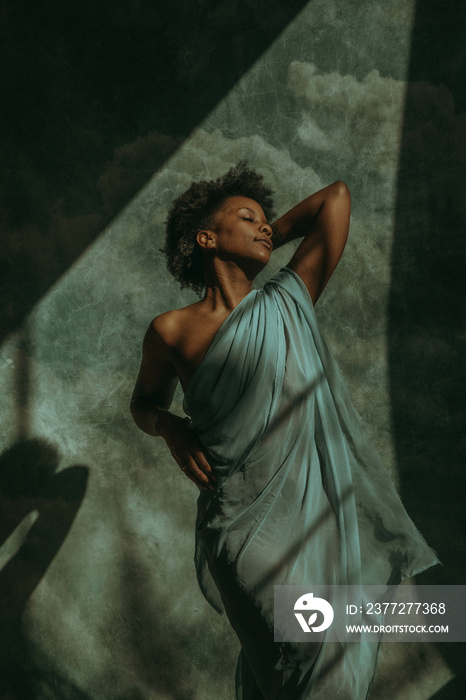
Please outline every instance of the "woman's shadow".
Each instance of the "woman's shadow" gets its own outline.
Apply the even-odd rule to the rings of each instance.
[[[57,472],[60,459],[57,449],[40,438],[20,440],[0,456],[0,555],[7,560],[0,572],[0,619],[1,623],[0,656],[0,700],[30,700],[37,696],[37,687],[52,684],[51,675],[34,664],[33,657],[23,627],[23,615],[26,605],[66,538],[84,498],[89,470],[83,466],[73,466]],[[18,532],[17,528],[28,516],[32,519],[33,512],[37,516],[19,547],[8,556]],[[59,695],[63,698],[84,698],[83,693],[65,681]],[[54,672],[53,683],[56,687],[57,678]],[[58,697],[54,691],[50,697]],[[23,526],[28,527],[27,520]]]

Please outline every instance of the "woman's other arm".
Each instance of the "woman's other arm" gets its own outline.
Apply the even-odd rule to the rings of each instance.
[[[178,381],[178,376],[171,360],[168,346],[165,337],[172,332],[169,313],[156,317],[149,327],[144,337],[142,361],[130,404],[130,411],[137,426],[147,434],[164,438],[174,459],[192,481],[203,488],[212,487],[211,480],[215,478],[199,441],[193,431],[188,428],[184,419],[169,412]]]
[[[338,181],[309,196],[286,213],[272,224],[274,249],[294,239],[304,237],[287,266],[299,275],[309,290],[313,303],[317,301],[341,258],[347,239],[350,219],[351,199],[349,189],[343,181]]]

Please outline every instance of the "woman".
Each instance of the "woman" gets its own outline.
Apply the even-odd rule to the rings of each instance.
[[[165,249],[169,270],[182,285],[192,287],[203,297],[186,308],[165,312],[153,320],[144,338],[142,363],[130,406],[135,423],[148,434],[163,437],[180,469],[199,487],[195,563],[201,591],[216,610],[227,615],[242,645],[236,671],[237,700],[323,700],[335,695],[342,700],[366,699],[375,671],[378,645],[274,642],[274,585],[394,584],[440,562],[410,520],[388,476],[362,428],[339,371],[318,331],[313,308],[339,261],[345,247],[350,221],[350,193],[340,180],[311,195],[270,225],[273,195],[260,176],[243,161],[218,180],[195,183],[175,201],[168,215]],[[252,289],[253,280],[269,261],[273,249],[302,236],[302,241],[289,262],[260,289]],[[183,387],[186,419],[175,416],[169,410],[178,379]]]

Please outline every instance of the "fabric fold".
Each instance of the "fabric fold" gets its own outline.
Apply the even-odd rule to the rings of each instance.
[[[195,563],[199,584],[206,599],[220,613],[226,613],[242,645],[236,672],[236,700],[323,700],[334,694],[342,700],[365,700],[375,671],[379,644],[325,642],[321,644],[273,643],[273,585],[395,585],[429,567],[441,563],[408,516],[391,479],[372,444],[351,401],[342,375],[318,329],[311,297],[299,275],[284,266],[262,288],[249,293],[222,324],[190,382],[183,403],[189,425],[208,452],[217,476],[216,492],[199,491],[195,538]]]

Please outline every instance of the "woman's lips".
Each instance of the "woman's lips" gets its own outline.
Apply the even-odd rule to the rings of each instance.
[[[258,239],[257,238],[258,242],[264,243],[267,246],[269,250],[271,250],[273,249],[273,245],[270,240],[266,239]]]

